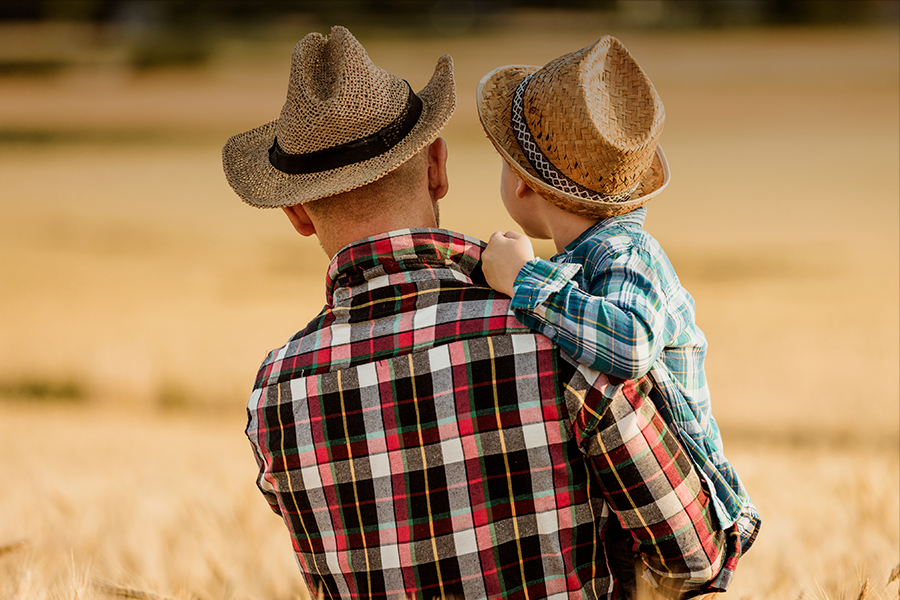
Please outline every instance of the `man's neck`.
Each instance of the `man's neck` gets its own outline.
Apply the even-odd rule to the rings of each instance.
[[[405,217],[401,218],[381,218],[364,222],[349,222],[339,226],[326,226],[322,229],[317,229],[320,243],[331,260],[342,248],[356,241],[397,230],[413,228],[433,228],[437,227],[436,219],[427,215],[421,215],[416,218]]]

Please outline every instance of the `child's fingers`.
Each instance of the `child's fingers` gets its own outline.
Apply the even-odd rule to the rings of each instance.
[[[507,236],[499,231],[494,231],[491,235],[488,241],[488,245],[493,243],[495,244],[499,243],[499,240]]]
[[[525,262],[534,258],[533,247],[530,238],[523,234],[515,231],[507,231],[504,235],[506,247],[510,249],[509,251],[513,253],[518,257],[522,257]]]

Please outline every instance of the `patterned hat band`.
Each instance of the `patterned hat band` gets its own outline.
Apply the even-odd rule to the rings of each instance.
[[[511,113],[511,125],[520,147],[531,165],[539,174],[545,183],[560,191],[588,200],[603,202],[625,202],[629,200],[638,186],[624,192],[616,194],[605,194],[589,189],[574,181],[557,169],[545,155],[537,144],[527,124],[524,114],[524,97],[525,91],[534,73],[527,76],[517,87],[512,100]]]

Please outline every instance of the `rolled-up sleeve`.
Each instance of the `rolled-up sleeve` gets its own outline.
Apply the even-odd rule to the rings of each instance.
[[[605,499],[634,541],[633,548],[644,567],[643,576],[665,597],[686,598],[705,593],[724,591],[730,582],[740,553],[739,539],[735,527],[725,531],[718,529],[709,495],[699,475],[675,436],[663,421],[649,397],[651,384],[648,378],[623,382],[600,375],[580,400],[583,415],[576,428],[580,446],[599,482]]]

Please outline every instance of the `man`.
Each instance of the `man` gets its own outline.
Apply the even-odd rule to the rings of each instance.
[[[231,138],[222,151],[227,180],[243,200],[257,207],[281,207],[300,235],[316,235],[330,259],[325,309],[263,363],[249,403],[247,432],[260,467],[258,486],[290,531],[297,559],[310,588],[329,598],[463,597],[468,598],[631,598],[637,572],[663,595],[687,597],[726,588],[740,553],[736,529],[718,531],[704,484],[648,399],[649,381],[616,381],[566,359],[550,339],[530,332],[515,319],[507,298],[489,289],[480,270],[481,241],[438,228],[438,202],[448,191],[446,142],[437,136],[456,106],[451,59],[442,56],[429,84],[416,95],[406,82],[376,67],[348,30],[335,26],[329,39],[313,32],[294,49],[287,100],[278,120]]]

